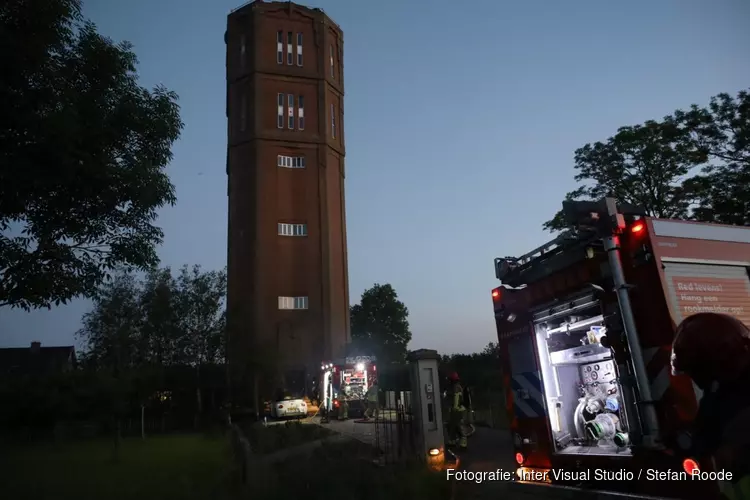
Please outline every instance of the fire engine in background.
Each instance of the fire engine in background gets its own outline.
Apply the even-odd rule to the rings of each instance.
[[[349,406],[348,413],[350,417],[363,417],[366,409],[365,397],[368,389],[375,383],[377,374],[376,361],[376,356],[353,356],[331,362],[323,362],[322,367],[322,384],[321,405],[328,411],[328,415],[332,418],[337,418],[338,410],[342,402],[346,400]]]
[[[507,391],[507,400],[520,482],[596,489],[670,498],[714,498],[718,496],[718,477],[709,457],[691,457],[689,432],[702,393],[687,377],[670,375],[671,344],[676,326],[685,316],[704,311],[727,313],[750,325],[750,228],[648,218],[638,207],[618,205],[611,198],[596,202],[564,202],[564,213],[574,228],[520,258],[495,258],[496,277],[503,285],[491,291]]]

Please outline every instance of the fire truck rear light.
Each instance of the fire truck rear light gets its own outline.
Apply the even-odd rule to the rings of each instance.
[[[494,299],[498,299],[500,296],[500,291],[499,289],[496,289],[492,290],[492,298]]]
[[[642,222],[637,222],[631,226],[631,232],[635,234],[637,234],[643,231],[645,227],[644,223]]]
[[[522,465],[525,459],[525,458],[521,452],[517,453],[516,452],[515,459],[518,465]]]
[[[683,461],[683,468],[687,475],[691,475],[695,472],[700,472],[700,467],[697,461],[693,459],[689,458]]]

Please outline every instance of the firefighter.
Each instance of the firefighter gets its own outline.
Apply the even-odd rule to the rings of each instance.
[[[320,407],[320,399],[319,388],[315,387],[312,392],[312,396],[313,402],[316,406]]]
[[[338,420],[348,420],[348,414],[349,406],[348,399],[345,392],[342,390],[339,394],[339,402],[340,404],[338,414]]]
[[[463,390],[458,373],[452,372],[449,376],[450,389],[448,392],[449,413],[448,436],[448,446],[455,446],[457,443],[459,448],[466,449],[468,445],[468,441],[462,427],[466,411],[463,400]]]
[[[693,452],[696,456],[712,456],[717,470],[732,473],[732,479],[720,484],[723,496],[731,500],[741,500],[750,499],[750,400],[747,396],[750,392],[750,329],[736,318],[727,315],[714,313],[698,313],[687,318],[678,326],[672,348],[671,362],[673,374],[685,373],[703,392],[694,426],[694,434],[692,438]]]
[[[374,381],[372,385],[368,389],[366,393],[366,401],[367,407],[364,415],[365,419],[375,418],[373,419],[377,420],[378,416],[378,400],[379,390],[378,386],[377,381]]]

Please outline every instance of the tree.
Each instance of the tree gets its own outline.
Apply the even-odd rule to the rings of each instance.
[[[87,357],[98,369],[106,369],[116,373],[141,365],[148,356],[148,345],[143,340],[141,334],[142,318],[140,306],[140,292],[139,285],[132,274],[119,270],[111,281],[101,286],[95,296],[93,309],[82,317],[82,327],[77,334],[85,343]]]
[[[93,296],[107,274],[120,266],[147,269],[158,262],[155,248],[162,240],[163,232],[154,225],[158,208],[175,202],[174,188],[164,169],[172,158],[171,147],[182,129],[176,94],[160,86],[150,91],[138,85],[136,56],[127,42],[117,44],[97,33],[95,26],[82,18],[80,0],[50,0],[42,2],[7,0],[0,4],[0,67],[0,176],[0,305],[30,309],[60,304],[79,296]]]
[[[183,335],[183,347],[186,360],[195,365],[223,363],[225,359],[226,307],[225,301],[227,292],[227,270],[202,272],[201,266],[197,265],[190,268],[184,265],[177,279],[176,291],[179,303],[180,329]]]
[[[605,142],[587,144],[575,151],[574,159],[576,172],[575,180],[584,184],[566,195],[566,200],[588,199],[597,200],[606,196],[613,197],[619,201],[642,206],[652,217],[683,218],[687,216],[690,200],[682,184],[691,169],[705,160],[707,156],[688,140],[689,132],[670,119],[662,122],[648,121],[641,125],[623,127]],[[558,212],[554,218],[542,226],[552,232],[566,227],[562,212]]]
[[[135,370],[142,365],[147,357],[147,345],[142,340],[140,327],[142,318],[139,303],[139,293],[138,284],[132,275],[120,270],[111,281],[100,287],[94,298],[94,309],[84,315],[82,321],[83,325],[77,334],[86,342],[88,359],[97,367],[102,381],[110,398],[110,406],[115,427],[114,440],[115,460],[119,459],[119,453],[121,434],[121,419],[127,408],[127,400],[133,385],[132,377]]]
[[[177,291],[177,283],[169,267],[159,269],[155,268],[149,271],[140,291],[139,299],[142,317],[141,332],[148,347],[149,361],[161,367],[167,367],[184,361],[184,357],[180,350],[180,346],[182,335],[179,305],[179,295]]]
[[[407,351],[407,346],[412,336],[409,329],[408,316],[408,308],[400,301],[393,287],[389,284],[381,285],[375,284],[362,294],[360,304],[353,305],[350,310],[352,342],[354,349],[365,354],[371,353],[377,356],[379,362],[405,362]]]
[[[165,389],[168,383],[176,384],[193,392],[195,400],[194,422],[198,425],[203,406],[202,392],[203,372],[210,367],[214,373],[217,366],[225,362],[225,320],[226,274],[225,270],[205,272],[198,265],[191,268],[184,266],[176,279],[169,268],[150,270],[143,281],[137,280],[132,272],[120,271],[113,280],[102,284],[95,298],[93,309],[84,316],[79,336],[86,342],[88,359],[105,379],[112,376],[118,403],[128,399],[139,404],[143,425],[145,409],[156,393]]]
[[[497,390],[502,389],[502,377],[499,345],[491,341],[480,353],[464,354],[442,355],[441,370],[443,376],[447,376],[448,372],[455,371],[460,375],[461,379],[467,386],[489,390]]]
[[[146,406],[153,401],[155,394],[165,388],[168,370],[184,361],[180,351],[180,344],[182,336],[178,303],[177,285],[170,268],[154,268],[149,271],[139,290],[139,304],[141,317],[140,330],[141,340],[146,347],[147,351],[144,357],[144,362],[137,371],[134,383],[135,396],[140,405],[141,431],[142,437],[145,437],[145,414]]]
[[[686,112],[678,110],[671,119],[688,131],[688,143],[712,161],[703,167],[701,174],[695,176],[685,181],[685,191],[692,196],[694,204],[692,218],[703,221],[737,225],[750,225],[750,141],[750,91],[742,89],[735,98],[725,93],[712,97],[707,109],[694,105]]]
[[[193,367],[195,374],[196,410],[194,426],[198,426],[203,404],[201,389],[201,370],[205,364],[223,363],[225,359],[226,316],[225,303],[227,288],[227,276],[225,270],[202,273],[200,265],[192,268],[183,267],[177,281],[177,290],[179,305],[180,329],[183,335],[183,347],[186,361]]]
[[[750,90],[741,90],[735,98],[725,93],[712,97],[707,107],[692,106],[686,111],[678,110],[660,122],[650,121],[641,126],[623,128],[605,144],[587,145],[576,151],[576,181],[590,182],[567,194],[566,199],[613,197],[619,200],[644,206],[651,216],[670,218],[682,218],[735,225],[750,225],[750,145]],[[553,231],[566,227],[561,213],[543,225]],[[692,168],[702,166],[700,174],[685,178]]]

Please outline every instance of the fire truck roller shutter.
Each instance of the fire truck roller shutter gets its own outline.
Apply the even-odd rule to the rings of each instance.
[[[533,418],[544,417],[546,413],[540,374],[534,352],[532,338],[528,335],[522,335],[509,341],[508,345],[511,368],[511,389],[513,393],[514,413],[517,418]]]
[[[663,261],[669,303],[676,325],[686,317],[701,312],[717,312],[731,315],[750,325],[750,277],[747,267],[740,265],[722,265]],[[652,388],[653,399],[659,399],[666,389],[665,384],[661,383]],[[664,369],[666,374],[659,377],[668,379],[669,366],[668,361]],[[648,363],[648,356],[659,348],[644,352]],[[700,399],[702,392],[695,387],[696,398]],[[660,393],[653,390],[659,389]]]

